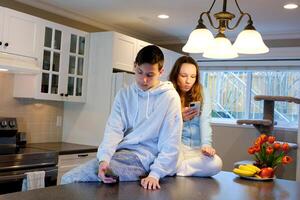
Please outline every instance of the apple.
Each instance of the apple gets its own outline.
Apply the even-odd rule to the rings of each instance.
[[[265,167],[267,168],[262,168],[259,174],[260,177],[265,178],[272,178],[274,176],[274,172],[273,168],[269,167]]]

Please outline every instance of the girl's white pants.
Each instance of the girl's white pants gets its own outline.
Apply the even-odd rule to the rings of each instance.
[[[211,176],[215,175],[221,171],[222,167],[222,162],[221,158],[217,155],[216,154],[212,157],[206,156],[201,152],[201,148],[193,148],[183,145],[182,144],[178,163],[177,168],[177,175],[180,176],[199,176],[204,177]]]

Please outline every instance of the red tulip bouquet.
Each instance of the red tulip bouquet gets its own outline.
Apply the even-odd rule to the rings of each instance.
[[[287,154],[290,148],[287,142],[282,144],[274,141],[277,139],[273,136],[268,136],[264,134],[261,134],[260,136],[256,138],[254,145],[248,148],[248,153],[254,155],[255,157],[255,161],[254,165],[261,169],[258,175],[262,178],[272,178],[274,175],[274,170],[281,164],[285,165],[290,163],[294,160],[289,156]]]

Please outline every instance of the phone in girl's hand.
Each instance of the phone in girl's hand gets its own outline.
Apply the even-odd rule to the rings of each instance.
[[[194,102],[190,102],[189,107],[196,110],[200,113],[200,101],[196,101]]]

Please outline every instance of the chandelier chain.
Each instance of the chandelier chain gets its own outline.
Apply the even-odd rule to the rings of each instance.
[[[236,5],[238,9],[239,10],[241,15],[243,14],[243,12],[240,8],[238,3],[237,0],[235,0]]]
[[[211,13],[210,12],[212,9],[216,1],[217,0],[214,0],[210,8],[207,12],[207,13]]]

